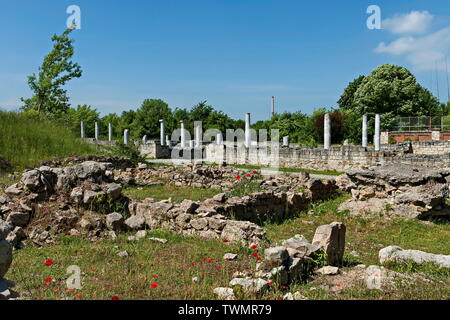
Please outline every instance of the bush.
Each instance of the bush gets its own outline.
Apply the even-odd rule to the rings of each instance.
[[[113,150],[113,152],[115,155],[124,157],[129,158],[132,162],[134,166],[137,166],[139,162],[140,163],[145,163],[146,161],[145,157],[142,156],[137,146],[133,143],[125,144],[122,142],[117,142]]]

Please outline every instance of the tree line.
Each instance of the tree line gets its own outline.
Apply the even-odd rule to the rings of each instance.
[[[193,121],[202,121],[204,130],[213,128],[221,130],[244,128],[244,121],[234,119],[203,101],[189,109],[181,108],[171,109],[165,101],[158,99],[146,99],[137,110],[123,111],[120,115],[112,113],[102,117],[94,107],[87,105],[70,106],[67,91],[62,88],[69,80],[83,76],[81,67],[71,60],[74,53],[74,40],[69,38],[72,29],[68,29],[62,34],[52,36],[53,48],[39,68],[39,73],[28,76],[28,83],[33,94],[31,98],[21,100],[24,104],[22,110],[29,115],[49,118],[63,123],[74,131],[79,132],[81,120],[85,122],[85,132],[88,137],[94,137],[94,123],[99,122],[100,138],[106,138],[108,133],[108,123],[113,123],[113,139],[121,139],[124,129],[129,129],[132,139],[139,139],[146,135],[150,139],[157,139],[159,135],[159,119],[165,119],[167,134],[180,127],[180,120],[186,120],[186,128],[193,134]],[[374,135],[374,113],[380,113],[383,127],[388,128],[393,125],[397,116],[436,116],[449,115],[450,103],[443,104],[427,89],[421,86],[411,72],[402,66],[385,64],[378,67],[368,75],[361,75],[350,82],[339,99],[335,108],[320,108],[308,115],[299,111],[291,113],[287,112],[275,115],[267,121],[259,121],[251,125],[253,129],[267,129],[270,135],[270,129],[280,129],[280,137],[289,136],[291,142],[304,146],[315,146],[323,141],[323,121],[325,113],[330,113],[332,143],[341,143],[346,139],[353,143],[361,143],[362,115],[369,114],[369,136]]]

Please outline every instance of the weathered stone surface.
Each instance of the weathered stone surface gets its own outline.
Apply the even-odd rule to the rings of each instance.
[[[164,244],[168,242],[168,240],[166,239],[152,237],[148,239],[151,241],[156,242]]]
[[[25,227],[28,223],[30,218],[30,214],[27,212],[12,212],[8,215],[7,219],[7,223],[8,221],[11,225],[16,226]]]
[[[0,279],[2,279],[5,275],[9,268],[12,262],[12,247],[10,243],[8,241],[4,240],[0,240]]]
[[[379,255],[380,263],[384,264],[390,261],[395,262],[402,263],[406,263],[412,261],[417,264],[423,264],[427,262],[431,262],[436,264],[442,267],[450,268],[450,255],[433,254],[417,250],[405,250],[400,247],[396,246],[389,246],[384,248],[379,251]]]
[[[324,275],[335,275],[339,273],[339,268],[337,267],[329,266],[325,266],[321,268],[317,270],[316,269],[316,273]]]
[[[264,254],[265,260],[271,263],[273,263],[277,265],[281,265],[285,263],[288,260],[289,256],[288,252],[286,248],[287,247],[278,246],[280,247],[274,247],[265,249]]]
[[[304,236],[300,235],[297,235],[293,238],[291,238],[284,241],[281,243],[289,249],[293,249],[303,254],[304,255],[308,256],[318,251],[319,247],[308,242],[308,241]],[[291,251],[289,255],[296,255],[296,252]]]
[[[95,199],[98,193],[99,192],[97,192],[90,190],[85,190],[84,192],[83,199],[83,203],[87,205],[92,204]]]
[[[106,223],[107,227],[109,230],[118,231],[124,230],[125,225],[124,224],[124,220],[123,216],[119,213],[115,212],[112,213],[107,215],[106,218]]]
[[[231,280],[229,284],[231,287],[236,286],[240,286],[242,287],[244,291],[257,293],[261,293],[268,289],[268,281],[259,278],[255,279],[254,279],[235,278]]]
[[[116,200],[117,199],[121,196],[122,190],[122,186],[116,183],[111,183],[106,185],[106,193],[112,200]]]
[[[125,224],[129,229],[134,230],[140,230],[144,228],[145,226],[145,219],[142,217],[137,216],[133,215],[134,216],[131,216],[125,220]]]
[[[1,219],[0,220],[0,240],[4,240],[13,229],[14,227],[9,223]]]
[[[446,169],[439,169],[407,165],[385,165],[381,166],[373,167],[366,170],[349,170],[344,178],[349,180],[348,188],[352,195],[352,199],[348,200],[340,206],[339,211],[349,210],[352,215],[358,215],[377,214],[410,218],[424,218],[445,207],[445,200],[449,194],[448,182],[447,181],[450,175],[450,171]]]
[[[232,288],[224,287],[218,287],[213,290],[214,294],[216,294],[219,300],[234,300],[235,298],[234,292]]]
[[[205,218],[199,218],[195,219],[192,219],[190,222],[191,225],[194,229],[199,230],[204,230],[208,225],[208,220]]]
[[[316,230],[312,243],[313,244],[324,250],[327,255],[328,264],[333,265],[338,265],[342,264],[343,257],[345,248],[345,238],[346,228],[344,224],[339,222],[333,222],[333,223],[326,225],[319,226]]]
[[[182,201],[180,205],[180,208],[184,213],[191,214],[195,213],[196,210],[199,206],[199,204],[191,200],[186,199]]]
[[[237,258],[237,254],[231,253],[226,253],[223,257],[224,260],[235,260]]]
[[[5,194],[6,194],[10,196],[15,196],[20,195],[23,191],[19,184],[13,184],[4,190]]]

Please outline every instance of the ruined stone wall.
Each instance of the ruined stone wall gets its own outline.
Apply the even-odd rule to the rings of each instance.
[[[394,164],[396,163],[438,167],[446,167],[450,166],[450,142],[442,141],[430,141],[428,142],[420,142],[406,143],[391,145],[384,145],[381,152],[376,152],[369,148],[365,148],[358,146],[348,146],[332,147],[328,150],[317,148],[300,148],[280,147],[279,152],[279,160],[272,156],[269,149],[267,153],[258,154],[259,149],[254,148],[246,149],[239,154],[235,151],[235,155],[231,157],[226,157],[226,149],[228,146],[210,144],[206,148],[206,161],[218,163],[225,161],[230,164],[243,164],[297,168],[304,168],[320,170],[346,170],[352,168],[360,168],[384,164]]]

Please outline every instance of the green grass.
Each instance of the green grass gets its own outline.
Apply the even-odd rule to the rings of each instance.
[[[85,143],[79,140],[77,135],[64,126],[47,120],[30,117],[22,113],[0,111],[0,156],[13,165],[13,169],[18,170],[25,168],[38,166],[41,160],[45,160],[57,157],[65,157],[77,155],[94,154],[98,154],[99,150],[93,145]]]
[[[201,201],[211,197],[221,192],[220,190],[214,189],[207,189],[187,187],[180,187],[168,184],[162,185],[157,185],[142,187],[129,187],[124,190],[124,194],[130,197],[130,198],[142,200],[146,198],[153,198],[158,201],[167,199],[172,198],[172,202],[177,203],[181,202],[185,199],[189,199],[195,201]]]
[[[167,244],[155,243],[145,239],[134,242],[126,241],[128,234],[122,234],[115,240],[106,240],[93,243],[72,237],[61,238],[59,244],[38,248],[27,246],[23,249],[15,251],[13,265],[6,277],[17,283],[19,292],[30,292],[23,298],[42,299],[109,299],[113,296],[118,296],[122,299],[215,299],[213,288],[221,286],[227,286],[235,271],[254,270],[256,261],[249,248],[216,240],[206,241],[196,237],[189,237],[163,230],[154,230],[148,235],[169,240]],[[269,239],[273,241],[283,240],[301,233],[311,242],[316,227],[335,221],[345,222],[347,228],[345,262],[340,271],[347,273],[353,271],[350,267],[360,263],[379,265],[378,252],[383,246],[398,245],[406,249],[417,249],[433,253],[450,254],[450,226],[444,223],[436,224],[414,220],[391,220],[354,218],[345,213],[337,213],[337,206],[349,196],[343,195],[335,199],[315,204],[295,217],[282,223],[267,223],[265,227]],[[338,292],[323,287],[332,287],[338,276],[312,278],[306,283],[297,283],[288,288],[280,288],[275,284],[260,299],[279,299],[288,292],[299,292],[309,299],[448,299],[450,291],[450,276],[448,271],[430,264],[419,266],[413,264],[399,265],[389,264],[387,268],[414,278],[412,282],[401,277],[394,278],[396,288],[387,290],[369,290],[363,280],[355,279],[353,284]],[[82,290],[72,292],[65,289],[66,270],[69,265],[78,265],[82,272]],[[237,261],[225,261],[221,258],[228,252],[238,253]],[[238,292],[238,299],[256,299],[254,295]],[[45,259],[55,259],[55,264],[50,267],[43,266]],[[126,250],[129,254],[128,258],[117,257],[117,253]],[[50,277],[56,279],[48,286],[44,286],[44,279]],[[199,277],[199,283],[192,283],[192,277]],[[358,252],[358,258],[349,253],[354,250]],[[151,288],[150,283],[158,283],[158,288]],[[75,297],[75,293],[82,293],[83,297]],[[257,248],[261,256],[264,248]],[[212,262],[203,260],[212,258]]]
[[[27,247],[15,253],[13,264],[7,277],[17,283],[16,292],[30,292],[30,299],[103,299],[110,300],[114,295],[124,299],[214,299],[213,288],[221,286],[227,286],[234,272],[243,268],[254,267],[256,261],[247,248],[218,241],[207,241],[194,237],[187,237],[162,230],[151,231],[148,236],[164,238],[168,240],[167,244],[156,243],[146,239],[142,239],[136,242],[130,242],[126,240],[127,235],[122,235],[115,240],[108,240],[92,243],[73,237],[62,238],[59,245],[42,248]],[[67,291],[66,280],[70,275],[65,272],[70,265],[80,266],[82,274],[82,290]],[[238,261],[225,261],[222,256],[228,252],[236,252],[239,256]],[[48,267],[43,264],[46,259],[53,259],[56,263]],[[121,251],[128,251],[129,257],[124,258],[116,255]],[[45,287],[44,279],[50,277],[56,280]],[[198,277],[198,284],[192,281],[192,277]],[[152,288],[151,283],[157,283],[158,287]],[[83,297],[75,297],[76,293],[81,293]],[[206,259],[212,259],[211,263]]]
[[[273,168],[269,167],[269,168],[263,166],[251,165],[230,164],[230,166],[237,168],[244,169],[249,169],[249,170],[253,169],[257,170],[259,169],[278,170],[282,172],[307,172],[311,174],[328,175],[334,176],[338,176],[343,174],[343,172],[336,171],[332,170],[317,170],[302,168],[291,168],[287,167],[281,168]]]

